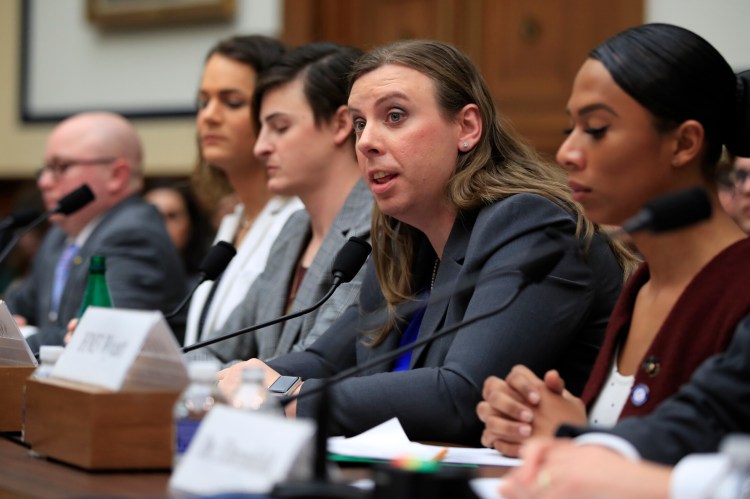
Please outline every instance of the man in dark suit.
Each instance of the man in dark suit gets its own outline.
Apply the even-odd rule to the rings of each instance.
[[[166,232],[162,219],[154,207],[144,202],[138,194],[143,184],[142,153],[140,141],[134,127],[120,115],[99,112],[76,115],[61,122],[51,133],[46,144],[43,167],[39,174],[37,183],[47,208],[53,208],[61,198],[86,183],[96,195],[94,201],[69,216],[54,215],[50,220],[54,226],[46,236],[34,260],[31,275],[5,299],[18,324],[31,333],[26,339],[34,352],[43,344],[62,344],[68,322],[78,314],[86,284],[90,257],[97,254],[106,257],[106,276],[114,306],[122,308],[157,309],[167,312],[177,305],[187,290],[186,278],[179,257]],[[184,325],[184,317],[171,324],[179,339]]]

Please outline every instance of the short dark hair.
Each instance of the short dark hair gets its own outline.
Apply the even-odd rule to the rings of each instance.
[[[260,127],[260,105],[265,94],[271,90],[286,84],[298,78],[303,78],[304,94],[312,110],[316,125],[329,121],[333,117],[340,106],[348,104],[348,75],[354,63],[363,54],[360,50],[352,47],[328,42],[315,42],[291,49],[270,69],[262,75],[257,84],[253,98],[252,110],[256,124]]]
[[[668,24],[652,23],[628,29],[608,39],[590,53],[590,57],[601,62],[619,86],[654,115],[656,128],[662,131],[673,129],[686,120],[692,119],[701,123],[705,133],[705,148],[703,158],[704,176],[713,179],[723,144],[734,153],[750,153],[750,98],[748,94],[749,72],[737,75],[719,52],[702,37],[684,28]]]
[[[223,39],[210,49],[206,57],[206,61],[213,55],[218,54],[250,66],[259,74],[269,68],[279,60],[286,50],[286,48],[282,42],[271,37],[260,35],[242,35]]]

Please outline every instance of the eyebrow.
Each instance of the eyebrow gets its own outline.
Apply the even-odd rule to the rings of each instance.
[[[239,94],[243,96],[243,97],[247,97],[247,91],[239,88],[222,88],[217,91],[218,95],[224,96],[230,94]],[[211,91],[204,89],[199,89],[198,94],[207,94]]]
[[[577,115],[580,116],[585,115],[591,113],[595,111],[602,110],[609,112],[615,116],[619,117],[618,113],[613,109],[609,106],[603,103],[596,103],[585,106],[578,110]],[[569,115],[572,115],[570,109],[566,109],[566,113]]]
[[[408,101],[410,98],[404,93],[400,91],[392,91],[376,99],[375,104],[375,108],[379,106],[385,101],[396,98],[400,98]],[[359,109],[348,105],[348,113],[359,112]]]
[[[286,113],[280,112],[278,111],[261,118],[262,123],[263,122],[268,122],[272,121],[277,118],[284,118],[288,116]]]

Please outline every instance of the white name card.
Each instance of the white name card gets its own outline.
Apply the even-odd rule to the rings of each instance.
[[[182,389],[188,382],[187,370],[179,346],[161,312],[111,308],[89,307],[80,321],[69,344],[53,369],[51,377],[64,379],[99,386],[116,391],[127,389]]]
[[[0,366],[37,366],[37,362],[15,321],[5,302],[0,299]]]
[[[310,478],[312,471],[313,445],[315,426],[313,422],[305,420],[289,420],[282,417],[241,410],[221,405],[213,408],[203,421],[189,447],[170,479],[169,486],[172,490],[201,495],[209,495],[227,492],[239,492],[264,494],[270,492],[274,485],[283,481]]]

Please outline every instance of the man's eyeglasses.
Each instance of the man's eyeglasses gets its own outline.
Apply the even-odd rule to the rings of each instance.
[[[55,181],[61,178],[69,168],[78,165],[86,166],[91,165],[106,165],[113,162],[118,158],[114,157],[98,157],[100,158],[84,159],[74,159],[57,161],[49,164],[46,164],[37,171],[37,179],[41,177],[45,172],[49,172]]]

